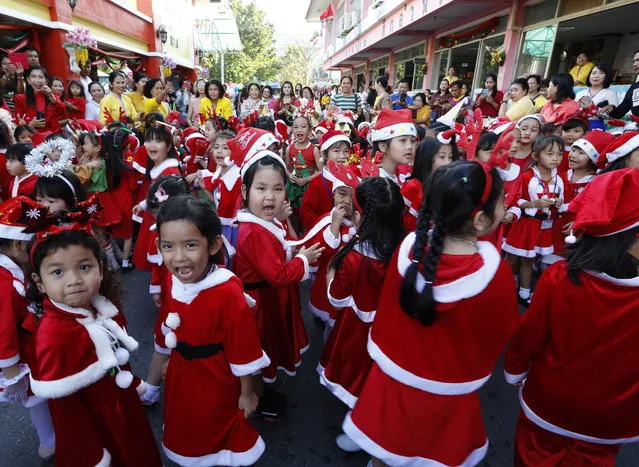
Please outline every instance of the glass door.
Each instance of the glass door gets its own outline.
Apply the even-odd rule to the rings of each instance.
[[[515,76],[521,76],[527,74],[537,74],[541,76],[546,76],[546,72],[551,58],[557,30],[557,25],[556,24],[534,29],[525,32],[520,53],[518,59]]]

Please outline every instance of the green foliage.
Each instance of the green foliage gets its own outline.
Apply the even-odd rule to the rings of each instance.
[[[229,52],[225,54],[225,80],[243,84],[247,83],[255,79],[259,81],[272,80],[277,77],[277,64],[274,33],[274,26],[266,20],[266,15],[264,11],[257,7],[254,1],[248,4],[238,0],[230,0],[230,6],[234,14],[243,48],[241,52]],[[211,77],[221,77],[221,61],[219,57],[211,63]]]
[[[287,80],[291,81],[294,85],[298,83],[305,85],[310,83],[313,67],[319,51],[317,47],[311,43],[305,44],[295,43],[286,45],[283,55],[279,58],[279,78],[280,82]]]

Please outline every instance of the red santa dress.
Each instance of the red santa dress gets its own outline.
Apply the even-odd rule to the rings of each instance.
[[[36,336],[36,370],[31,373],[31,386],[35,395],[49,399],[49,406],[56,435],[56,466],[66,467],[103,466],[161,466],[161,461],[154,437],[134,384],[122,389],[111,375],[114,369],[125,364],[122,352],[137,349],[137,342],[127,334],[122,326],[123,316],[111,302],[102,296],[95,296],[91,302],[97,313],[96,317],[90,310],[69,307],[46,299],[44,303],[44,312]],[[119,347],[116,354],[116,342]]]
[[[160,301],[161,305],[158,311],[154,328],[154,350],[159,353],[165,355],[171,355],[171,350],[166,347],[164,337],[167,330],[163,325],[168,313],[167,301],[168,297],[167,281],[170,276],[163,262],[163,258],[156,245],[155,241],[158,237],[155,223],[150,230],[149,249],[147,253],[147,259],[151,266],[151,281],[149,287],[149,294],[153,295],[160,294]]]
[[[405,205],[405,212],[403,220],[403,224],[406,231],[415,231],[417,227],[417,222],[423,198],[422,189],[422,182],[418,179],[412,178],[407,180],[405,184],[402,186],[401,191]]]
[[[416,236],[412,232],[404,240],[389,265],[368,344],[368,351],[374,363],[353,411],[347,415],[343,425],[344,432],[367,452],[389,465],[435,465],[474,466],[482,460],[489,447],[477,392],[488,380],[501,352],[516,329],[518,316],[514,277],[509,266],[489,242],[477,242],[478,253],[471,255],[441,255],[432,292],[437,303],[435,323],[427,327],[407,315],[400,306],[399,299],[403,278],[411,262],[411,252]],[[423,276],[418,275],[417,291],[424,288]]]
[[[133,221],[131,214],[137,189],[136,171],[124,169],[120,171],[120,184],[114,189],[110,191],[111,195],[117,206],[120,213],[120,221],[111,227],[111,233],[115,238],[126,239],[133,237]]]
[[[168,458],[181,465],[253,465],[265,450],[264,442],[238,407],[241,390],[240,376],[250,375],[269,365],[270,361],[261,347],[253,316],[247,304],[241,281],[227,269],[215,268],[197,284],[182,284],[175,276],[169,276],[170,291],[167,298],[170,315],[166,325],[171,325],[176,344],[169,362],[165,384],[163,449]]]
[[[142,270],[150,271],[151,267],[146,256],[149,249],[150,235],[150,228],[155,222],[152,216],[146,209],[146,195],[148,190],[148,186],[144,191],[144,200],[139,203],[145,210],[142,219],[142,223],[139,230],[133,255],[133,262],[136,268]],[[149,182],[151,183],[159,177],[167,175],[180,175],[180,171],[178,167],[179,163],[177,159],[173,158],[168,158],[160,164],[156,166],[149,171],[150,178]]]
[[[237,244],[237,226],[233,223],[237,212],[238,201],[241,197],[241,188],[242,182],[240,176],[240,167],[233,165],[222,175],[220,167],[213,173],[207,170],[202,172],[202,184],[204,189],[212,193],[216,204],[217,212],[223,227],[223,235],[234,248]]]
[[[296,369],[301,363],[301,355],[309,348],[309,339],[301,317],[299,282],[310,278],[309,264],[305,256],[299,255],[289,259],[290,247],[286,239],[286,232],[279,222],[268,222],[246,211],[238,211],[237,218],[239,223],[238,246],[233,267],[234,271],[244,284],[245,290],[257,302],[253,310],[262,347],[270,358],[272,364],[262,370],[263,379],[269,383],[275,381],[277,369],[282,370],[290,375],[295,375]]]
[[[27,174],[24,178],[20,179],[16,176],[11,179],[9,188],[10,196],[11,198],[22,195],[33,199],[35,191],[35,185],[38,179],[36,175],[31,174]]]
[[[373,323],[388,264],[379,260],[367,244],[359,242],[345,257],[333,280],[328,285],[328,297],[331,305],[338,309],[337,318],[325,346],[317,369],[320,376],[320,382],[340,400],[352,409],[357,401],[372,365],[372,361],[367,350],[367,343],[370,329]]]
[[[333,193],[332,188],[335,178],[325,165],[320,176],[316,177],[310,182],[304,195],[300,209],[300,216],[303,226],[306,230],[310,230],[318,221],[321,217],[330,212],[333,207]]]
[[[564,210],[563,206],[558,211],[555,207],[543,209],[529,208],[520,210],[522,217],[512,225],[503,246],[505,252],[518,256],[528,258],[534,258],[538,255],[550,255],[554,253],[553,242],[553,228],[559,212]],[[551,199],[564,198],[564,179],[559,175],[557,170],[553,169],[550,180],[546,181],[542,180],[537,167],[532,167],[521,176],[521,191],[517,203],[519,207],[526,202],[546,198]]]
[[[614,456],[620,444],[639,441],[639,429],[636,418],[639,409],[638,360],[630,357],[637,354],[639,338],[637,311],[639,307],[639,277],[619,280],[601,272],[583,271],[579,274],[580,285],[573,283],[568,276],[565,260],[548,267],[539,280],[531,306],[526,312],[506,354],[504,364],[506,380],[512,384],[524,382],[519,396],[523,413],[518,426],[515,449],[519,465],[553,466],[562,465],[614,465]],[[545,439],[550,442],[540,444]]]
[[[499,174],[504,184],[504,204],[507,211],[513,214],[513,223],[518,221],[521,217],[521,210],[518,205],[518,201],[521,193],[521,171],[520,166],[511,163],[509,167],[505,169],[497,168]],[[490,241],[501,252],[504,239],[508,236],[512,224],[499,224],[495,230],[488,235],[479,238],[479,240],[486,241]]]

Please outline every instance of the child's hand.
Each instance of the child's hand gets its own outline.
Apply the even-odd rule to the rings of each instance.
[[[238,403],[238,408],[244,411],[245,418],[249,418],[255,411],[257,407],[259,401],[257,396],[254,391],[248,394],[241,394]]]
[[[554,206],[555,202],[555,200],[551,199],[543,198],[533,201],[533,202],[536,208],[541,209],[545,209]]]
[[[297,178],[297,182],[295,183],[299,186],[302,186],[308,183],[308,178],[306,177],[302,177],[304,178]]]
[[[289,180],[292,182],[290,183],[298,184],[298,183],[300,179],[295,175],[291,173],[290,175],[289,173]]]
[[[515,217],[513,213],[511,212],[506,212],[502,220],[501,221],[502,224],[509,224],[513,222]]]
[[[197,156],[194,158],[194,162],[198,164],[203,168],[207,168],[208,162],[208,160],[203,156]]]
[[[323,251],[324,251],[324,247],[320,247],[320,243],[317,243],[312,246],[308,248],[304,247],[300,249],[298,254],[304,256],[308,259],[309,264],[313,264],[320,258]]]
[[[293,211],[293,209],[289,201],[285,201],[280,212],[276,217],[280,222],[281,222],[287,219],[292,215]]]
[[[185,177],[186,182],[190,185],[191,185],[196,182],[200,182],[202,177],[201,176],[198,171],[194,173],[190,174]]]
[[[85,164],[93,168],[100,168],[102,165],[102,161],[98,160],[92,160],[88,161],[87,164]]]
[[[132,210],[133,215],[137,216],[141,213],[142,209],[139,204],[137,205],[135,205]]]
[[[340,227],[346,215],[347,210],[344,204],[340,204],[335,207],[332,214],[331,231],[336,237],[339,236]]]
[[[558,198],[554,199],[554,206],[558,209],[562,206],[563,202],[563,199],[561,198]]]
[[[574,223],[575,222],[570,222],[566,224],[565,224],[563,228],[562,229],[562,234],[567,235],[569,235],[572,230]]]
[[[161,307],[161,294],[157,293],[159,294],[151,294],[151,297],[156,307],[159,308]]]

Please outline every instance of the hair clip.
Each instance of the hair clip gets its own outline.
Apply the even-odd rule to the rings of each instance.
[[[169,196],[166,192],[163,187],[161,187],[155,192],[154,196],[156,200],[160,203],[162,203],[167,200]]]

